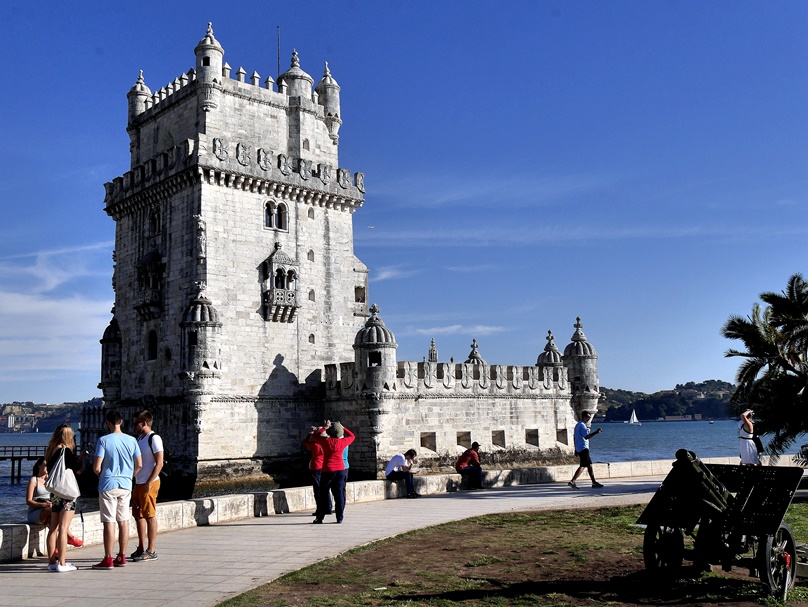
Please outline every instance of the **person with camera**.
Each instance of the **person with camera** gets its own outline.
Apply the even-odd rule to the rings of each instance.
[[[587,470],[592,483],[592,488],[600,488],[604,486],[596,481],[592,465],[591,457],[589,449],[589,439],[603,432],[602,428],[589,432],[588,423],[592,416],[591,412],[587,411],[582,411],[580,421],[576,425],[574,431],[574,438],[575,452],[579,459],[579,465],[572,478],[568,483],[568,486],[574,489],[579,489],[576,483],[576,481],[583,471]]]

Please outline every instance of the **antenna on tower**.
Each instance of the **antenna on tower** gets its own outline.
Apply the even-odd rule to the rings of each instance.
[[[280,27],[276,25],[277,31],[277,76],[279,77],[281,73],[280,71],[281,67],[280,48],[281,44],[280,39]]]

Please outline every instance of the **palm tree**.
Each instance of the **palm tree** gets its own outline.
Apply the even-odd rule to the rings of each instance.
[[[760,294],[760,298],[767,306],[755,303],[749,317],[731,316],[722,328],[722,333],[726,338],[741,340],[746,350],[729,349],[724,355],[728,357],[739,356],[745,358],[738,370],[736,380],[738,385],[732,397],[738,411],[752,407],[757,414],[756,433],[773,435],[767,450],[773,455],[779,455],[808,430],[808,363],[805,358],[808,345],[808,285],[800,273],[789,278],[786,290],[781,293],[768,292]],[[803,463],[808,463],[808,445],[803,445],[799,456]]]

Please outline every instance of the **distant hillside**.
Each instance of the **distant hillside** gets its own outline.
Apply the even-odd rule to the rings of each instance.
[[[692,382],[676,385],[674,389],[660,391],[650,395],[645,393],[600,387],[602,397],[598,408],[605,416],[606,421],[625,421],[629,419],[632,410],[636,410],[639,420],[654,420],[666,416],[687,416],[698,414],[707,419],[725,418],[734,416],[734,410],[730,398],[735,388],[733,384],[719,380],[706,380],[700,383]]]
[[[59,425],[65,423],[75,424],[80,421],[82,408],[85,404],[98,405],[102,404],[100,397],[82,403],[40,404],[29,402],[19,402],[0,404],[0,432],[51,432]],[[9,427],[11,421],[14,427]]]

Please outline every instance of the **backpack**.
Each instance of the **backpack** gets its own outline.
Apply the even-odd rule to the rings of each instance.
[[[164,479],[170,477],[172,473],[170,461],[172,460],[164,443],[162,452],[163,454],[163,466],[159,474],[159,478]],[[155,432],[152,432],[148,438],[148,444],[153,456],[155,452],[154,451],[152,443]]]

